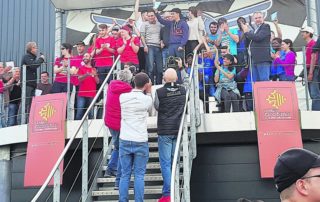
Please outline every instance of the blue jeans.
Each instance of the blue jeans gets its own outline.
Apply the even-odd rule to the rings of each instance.
[[[178,49],[180,46],[180,44],[170,44],[168,49],[169,53],[169,56],[180,57],[183,61],[184,59],[184,50],[180,51]]]
[[[281,74],[280,76],[279,74],[279,81],[294,81],[295,80],[295,76],[289,76],[285,74]]]
[[[119,193],[119,202],[128,202],[129,198],[128,193],[131,175],[132,171],[132,166],[134,169],[134,198],[135,202],[143,202],[144,198],[144,174],[145,176],[147,161],[148,163],[149,153],[148,142],[140,142],[126,141],[120,139],[120,145],[119,149],[120,161],[122,168],[122,172],[120,180]]]
[[[55,82],[54,81],[51,91],[51,93],[61,93],[66,92],[68,91],[68,87],[67,83]],[[74,85],[70,84],[70,93],[72,92],[73,86]]]
[[[114,146],[114,149],[112,150],[111,157],[108,163],[108,170],[113,171],[117,171],[117,169],[119,161],[119,139],[120,131],[112,130],[114,129],[109,128],[110,134],[111,132],[112,138],[111,142]],[[121,177],[121,174],[120,175]]]
[[[4,118],[3,120],[4,116],[4,108],[3,104],[4,106],[3,99],[3,93],[0,93],[0,128],[2,128],[6,125],[3,123]]]
[[[252,72],[253,80],[254,82],[259,81],[269,81],[270,77],[270,73],[271,63],[269,62],[262,62],[260,63],[253,63]]]
[[[174,155],[177,137],[178,136],[172,135],[167,135],[159,134],[158,138],[159,154],[159,158],[161,169],[163,180],[163,184],[162,195],[165,196],[170,196],[171,173],[172,167],[172,163]]]
[[[146,55],[146,65],[148,74],[151,79],[153,83],[160,84],[162,84],[163,63],[162,56],[161,47],[149,46],[148,47],[148,52]],[[156,76],[156,82],[154,82],[154,76]]]
[[[7,126],[12,126],[17,125],[17,117],[19,108],[19,104],[9,103],[8,115],[8,119]]]
[[[320,72],[319,68],[316,68],[313,73],[313,81],[308,83],[308,88],[310,95],[310,96],[312,100],[312,111],[320,111],[320,87],[319,70]]]
[[[99,78],[99,84],[101,85],[104,81],[108,74],[111,68],[112,67],[105,66],[107,67],[96,67],[98,76]],[[108,80],[108,83],[112,80],[113,76],[111,75]]]
[[[94,98],[88,97],[77,96],[77,105],[76,120],[81,120],[85,112],[90,105],[93,99]],[[89,115],[88,114],[89,119],[93,119],[93,110],[90,110]]]
[[[169,49],[167,48],[163,48],[162,50],[162,54],[163,64],[165,68],[166,66],[167,60],[169,56]]]

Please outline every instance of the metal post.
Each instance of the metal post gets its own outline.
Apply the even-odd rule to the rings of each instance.
[[[303,64],[304,72],[305,88],[306,102],[306,106],[308,111],[310,110],[309,101],[308,84],[309,86],[308,81],[307,65],[306,62],[306,47],[303,47]]]
[[[103,157],[107,157],[106,156],[108,152],[108,147],[109,143],[108,139],[109,141],[109,134],[110,134],[109,130],[106,126],[102,126],[103,128]]]
[[[23,65],[22,68],[22,76],[23,74],[22,83],[22,89],[21,100],[22,98],[21,103],[21,124],[25,124],[26,122],[26,67],[27,69],[26,65]]]
[[[10,146],[1,146],[0,149],[0,181],[3,183],[0,183],[0,201],[5,202],[10,202],[11,190],[11,172],[10,153]]]
[[[88,116],[87,116],[83,124],[82,131],[83,135],[82,154],[82,202],[84,202],[87,200],[88,194]]]
[[[67,75],[67,120],[72,120],[71,113],[71,94],[70,81],[71,83],[70,72],[71,67],[70,64],[71,66],[70,56],[68,59]]]
[[[179,177],[180,171],[180,161],[178,158],[177,163],[177,167],[174,178],[175,182],[175,188],[174,186],[175,192],[174,190],[175,196],[174,194],[174,199],[173,201],[175,202],[179,202],[180,200],[180,177],[179,179],[180,175]],[[178,144],[177,146],[179,146]],[[172,199],[170,200],[172,201]],[[180,150],[179,151],[180,153]]]
[[[62,41],[62,23],[63,25],[62,18],[63,10],[59,9],[55,9],[56,14],[55,15],[56,22],[55,23],[55,58],[59,57],[60,55],[60,49]]]
[[[201,122],[200,113],[200,105],[199,90],[199,86],[198,69],[198,57],[195,57],[194,60],[195,60],[194,71],[193,84],[194,82],[194,90],[195,110],[196,126],[200,126]],[[193,54],[196,54],[196,50],[195,53]]]
[[[55,172],[54,175],[54,180],[53,195],[53,202],[60,202],[60,171],[59,167],[58,167]]]
[[[183,176],[184,180],[183,187],[183,191],[184,201],[186,202],[190,202],[190,168],[189,155],[190,157],[189,150],[189,144],[188,129],[188,125],[186,124],[184,124],[183,135]],[[178,166],[177,170],[181,169]]]
[[[196,142],[195,138],[196,130],[196,123],[195,106],[195,100],[194,81],[196,80],[192,79],[190,87],[189,107],[190,111],[190,122],[191,142],[191,154],[194,159],[196,156]],[[183,125],[187,125],[187,123],[186,123]],[[194,72],[195,74],[195,71]]]

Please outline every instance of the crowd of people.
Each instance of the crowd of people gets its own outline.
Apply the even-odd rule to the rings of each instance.
[[[135,178],[135,201],[143,201],[144,177],[148,160],[148,150],[147,113],[153,104],[158,113],[158,129],[159,157],[164,184],[161,202],[170,201],[170,186],[172,158],[185,102],[186,90],[182,85],[189,76],[194,57],[199,64],[199,82],[200,98],[207,103],[210,96],[215,98],[223,112],[253,111],[252,96],[252,82],[267,81],[293,81],[297,78],[294,73],[297,57],[291,39],[282,39],[282,33],[277,21],[273,21],[277,34],[270,30],[270,25],[264,22],[264,14],[256,11],[248,22],[243,16],[237,19],[237,28],[229,28],[227,18],[221,18],[209,24],[209,34],[206,30],[201,11],[195,7],[190,7],[186,17],[178,7],[162,13],[154,9],[138,12],[139,0],[136,0],[135,19],[129,18],[125,24],[119,26],[115,20],[112,25],[98,24],[98,33],[93,35],[88,46],[82,41],[73,45],[66,43],[61,44],[61,56],[55,59],[53,70],[55,77],[50,85],[48,72],[41,72],[41,82],[38,84],[37,70],[45,60],[44,54],[39,55],[36,42],[27,42],[26,51],[21,64],[26,66],[26,114],[28,115],[33,96],[67,92],[72,89],[76,92],[75,105],[75,119],[80,120],[113,66],[115,58],[120,55],[121,71],[117,73],[117,78],[109,77],[104,121],[111,134],[114,147],[105,175],[116,176],[115,188],[119,189],[120,201],[127,201],[130,177],[133,171]],[[18,115],[21,102],[22,78],[20,68],[5,67],[0,62],[0,127],[17,125],[19,119]],[[314,29],[305,26],[301,31],[301,36],[306,42],[306,65],[313,110],[320,110],[320,99],[318,57],[320,41],[313,40]],[[165,85],[156,91],[155,97],[151,96],[151,84]],[[92,110],[88,118],[95,118]],[[76,47],[77,53],[73,54],[73,47]],[[97,118],[102,118],[102,113],[98,113]]]

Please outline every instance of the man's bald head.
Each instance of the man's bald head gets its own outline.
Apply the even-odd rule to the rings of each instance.
[[[172,68],[168,68],[164,73],[164,80],[167,84],[168,83],[176,82],[178,78],[177,75],[176,70]]]

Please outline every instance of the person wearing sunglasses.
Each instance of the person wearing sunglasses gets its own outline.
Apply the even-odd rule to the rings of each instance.
[[[305,149],[293,148],[295,149],[290,149],[281,154],[278,158],[274,170],[274,179],[277,190],[280,194],[280,198],[282,202],[320,202],[320,156],[312,152]]]

